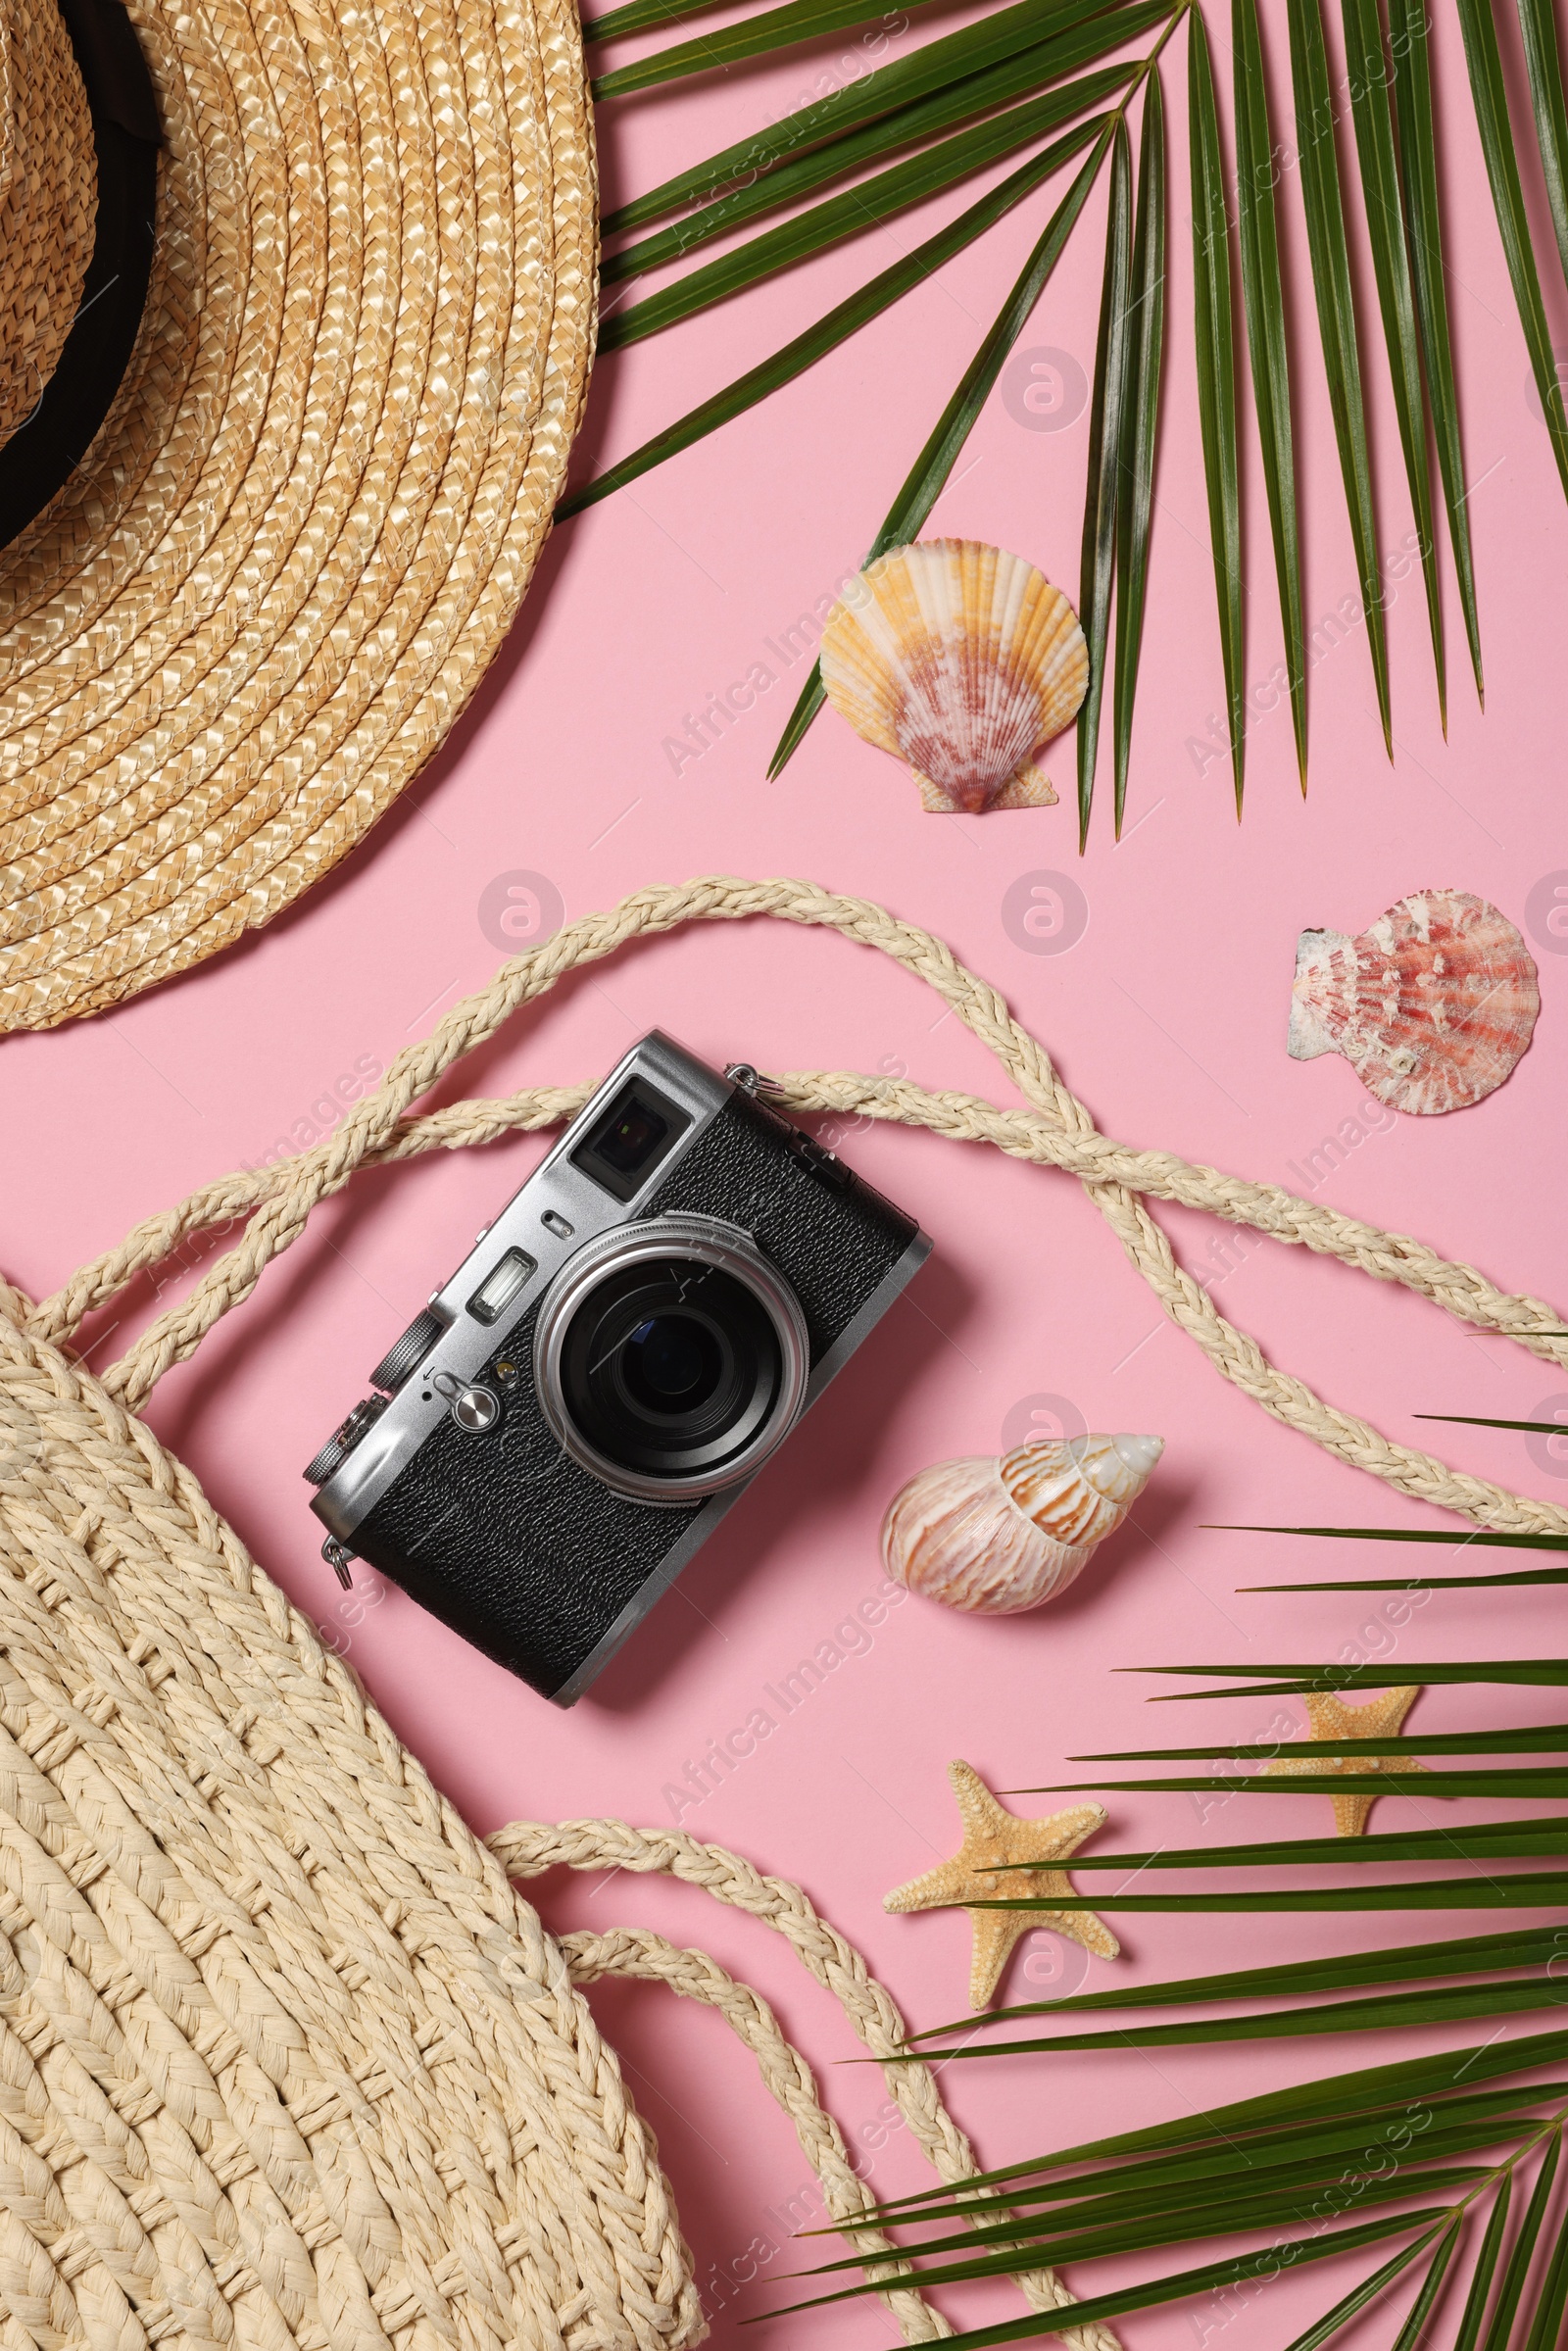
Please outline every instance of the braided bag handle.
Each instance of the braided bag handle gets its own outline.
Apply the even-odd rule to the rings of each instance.
[[[735,1853],[677,1831],[639,1831],[618,1820],[583,1820],[553,1825],[513,1822],[486,1840],[513,1879],[527,1878],[560,1866],[596,1873],[607,1868],[673,1875],[783,1935],[808,1973],[837,1998],[862,2044],[883,2064],[884,2078],[906,2126],[945,2184],[956,2185],[979,2170],[972,2144],[950,2117],[928,2065],[906,2057],[905,2020],[884,1987],[869,1975],[861,1955],[817,1913],[802,1887],[790,1881],[764,1875]],[[897,2250],[879,2228],[855,2223],[867,2201],[836,2123],[823,2111],[808,2065],[783,2033],[766,2002],[699,1950],[678,1948],[649,1930],[615,1929],[607,1934],[569,1933],[560,1939],[572,1982],[586,1984],[606,1976],[655,1982],[717,2011],[755,2057],[765,2084],[788,2117],[823,2189],[828,2213],[861,2257]],[[952,2325],[914,2287],[888,2285],[882,2294],[909,2342],[946,2339]],[[1033,2310],[1041,2314],[1070,2311],[1073,2297],[1053,2271],[1021,2274],[1015,2281]],[[1115,2334],[1102,2324],[1054,2329],[1074,2351],[1120,2351]],[[868,2258],[868,2278],[886,2275]]]

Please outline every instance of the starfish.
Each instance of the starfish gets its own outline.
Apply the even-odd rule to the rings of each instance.
[[[1394,1688],[1366,1704],[1354,1708],[1333,1693],[1315,1692],[1304,1695],[1311,1739],[1316,1741],[1395,1738],[1420,1690],[1416,1687]],[[1262,1777],[1346,1774],[1360,1776],[1426,1771],[1428,1767],[1411,1756],[1311,1756],[1278,1757],[1266,1766]],[[1363,1835],[1376,1794],[1348,1792],[1331,1797],[1338,1835],[1348,1837]]]
[[[1017,1911],[975,1908],[972,1904],[1013,1895],[1030,1898],[1069,1895],[1075,1890],[1064,1871],[1048,1865],[1063,1861],[1107,1820],[1104,1806],[1091,1801],[1038,1820],[1023,1819],[1003,1807],[970,1764],[956,1759],[949,1768],[965,1835],[957,1856],[885,1896],[884,1907],[893,1913],[958,1905],[970,1906],[973,1940],[969,1994],[971,2008],[978,2012],[990,2003],[1007,1960],[1019,1939],[1041,1925],[1077,1941],[1099,1956],[1115,1958],[1119,1942],[1095,1914],[1085,1911]],[[1039,1864],[1002,1874],[1002,1864]]]

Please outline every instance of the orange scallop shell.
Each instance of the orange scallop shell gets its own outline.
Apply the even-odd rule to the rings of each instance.
[[[1518,930],[1494,906],[1469,893],[1432,889],[1402,898],[1360,936],[1311,929],[1299,936],[1287,1050],[1300,1060],[1335,1051],[1349,1062],[1370,1094],[1398,1110],[1415,1115],[1435,1115],[1473,1104],[1504,1082],[1530,1044],[1540,1005],[1537,967]]]
[[[1088,657],[1083,633],[1069,600],[1026,561],[982,543],[941,538],[888,550],[857,576],[824,624],[819,652],[822,683],[828,698],[863,738],[907,761],[929,812],[956,812],[1054,805],[1057,795],[1034,762],[1040,748],[1073,721],[1088,687]]]

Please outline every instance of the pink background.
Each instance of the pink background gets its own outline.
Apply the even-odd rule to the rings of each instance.
[[[361,853],[288,916],[208,968],[111,1014],[0,1051],[5,1269],[34,1294],[204,1179],[325,1132],[357,1068],[381,1067],[499,961],[479,908],[497,875],[543,875],[569,915],[692,872],[805,873],[934,928],[1039,1032],[1109,1134],[1286,1184],[1363,1099],[1345,1062],[1288,1060],[1284,1037],[1296,934],[1307,923],[1359,929],[1406,890],[1447,884],[1490,896],[1524,926],[1537,885],[1568,863],[1561,805],[1565,514],[1507,287],[1447,10],[1435,56],[1449,162],[1447,236],[1491,707],[1479,716],[1449,592],[1450,737],[1440,734],[1419,583],[1396,583],[1390,619],[1397,759],[1383,759],[1361,626],[1313,665],[1311,798],[1300,801],[1284,710],[1256,721],[1244,826],[1209,736],[1221,687],[1192,377],[1182,49],[1166,61],[1174,199],[1168,388],[1127,840],[1111,846],[1108,763],[1087,859],[1075,857],[1070,740],[1050,757],[1063,807],[964,821],[924,816],[906,775],[825,714],[780,783],[763,779],[805,660],[677,774],[665,741],[751,665],[856,563],[1045,216],[1034,204],[779,398],[561,531],[511,642],[454,743]],[[671,1784],[880,1586],[877,1523],[896,1487],[934,1457],[998,1448],[1039,1396],[1066,1398],[1092,1428],[1158,1431],[1169,1448],[1144,1502],[1064,1602],[1022,1620],[970,1622],[910,1598],[681,1824],[803,1883],[921,2025],[962,2011],[969,1932],[961,1913],[888,1918],[880,1896],[956,1847],[947,1761],[965,1755],[1000,1788],[1065,1779],[1075,1750],[1266,1733],[1272,1701],[1152,1715],[1126,1665],[1291,1657],[1506,1655],[1553,1645],[1552,1600],[1441,1596],[1401,1631],[1352,1595],[1237,1597],[1237,1586],[1336,1572],[1328,1546],[1205,1532],[1214,1519],[1419,1523],[1422,1514],[1274,1424],[1223,1383],[1162,1315],[1069,1180],[886,1128],[851,1137],[846,1153],[936,1237],[931,1267],[591,1696],[564,1718],[375,1582],[340,1605],[299,1472],[379,1354],[540,1154],[527,1139],[362,1179],[154,1401],[150,1417],[481,1832],[514,1816],[672,1819]],[[880,1068],[991,1094],[1001,1082],[978,1047],[914,981],[833,938],[759,923],[668,938],[581,975],[460,1075],[462,1092],[599,1077],[655,1021],[714,1061]],[[1220,1307],[1327,1396],[1509,1484],[1567,1497],[1568,1454],[1532,1461],[1522,1437],[1415,1424],[1419,1410],[1526,1415],[1568,1401],[1568,1378],[1346,1271],[1161,1210],[1182,1261],[1220,1280]],[[770,2299],[751,2280],[794,2267],[789,2219],[814,2212],[806,2159],[719,2021],[649,1988],[593,1993],[673,2178],[720,2345]],[[1544,1006],[1535,1047],[1507,1088],[1474,1111],[1368,1134],[1314,1195],[1567,1303],[1560,1173],[1568,963],[1536,913]],[[1250,2051],[1041,2058],[950,2070],[951,2098],[990,2163],[1374,2058],[1364,2038]],[[924,2175],[855,2049],[839,2014],[763,1931],[683,1889],[620,1877],[542,1886],[553,1926],[640,1921],[706,1947],[765,1991],[813,2060],[879,2193],[913,2188]],[[582,449],[610,463],[927,232],[936,207],[600,369]],[[1026,427],[1030,358],[1015,360],[928,528],[1000,541],[1074,586],[1088,420]],[[858,70],[853,38],[782,69],[621,106],[604,127],[610,201]],[[1498,1924],[1484,1917],[1400,1924],[1127,1919],[1123,1969],[1154,1975]],[[1356,584],[1313,334],[1298,375],[1308,622],[1327,616]],[[1328,1830],[1323,1798],[1115,1797],[1105,1848]],[[1022,344],[1092,365],[1103,201],[1099,195]],[[1248,679],[1263,686],[1281,656],[1264,516],[1250,454]],[[1007,891],[1032,874],[1069,876],[1089,919],[1064,953],[1004,921]],[[1230,2339],[1281,2344],[1349,2279],[1322,2274],[1275,2284]],[[1541,1697],[1434,1691],[1411,1727],[1538,1717]],[[1131,2321],[1127,2336],[1154,2351],[1223,2333],[1224,2312],[1197,2304]],[[1410,527],[1392,417],[1379,392],[1372,416],[1389,552]],[[886,2314],[861,2304],[808,2322],[823,2351],[889,2341]],[[1062,1947],[1040,1934],[1013,1964],[1012,1997],[1063,1982]],[[1294,298],[1308,304],[1294,173],[1283,190]],[[94,1348],[106,1362],[156,1304],[147,1286]],[[1004,2290],[954,2297],[957,2316],[1012,2316]],[[1415,1825],[1431,1808],[1387,1801],[1380,1826]],[[1346,1552],[1345,1572],[1385,1573],[1392,1553]]]

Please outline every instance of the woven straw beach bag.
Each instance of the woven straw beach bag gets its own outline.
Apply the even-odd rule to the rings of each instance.
[[[516,612],[550,523],[584,396],[593,340],[597,214],[591,127],[575,0],[0,0],[0,1029],[43,1026],[122,999],[264,925],[355,845],[434,752],[465,707]]]

